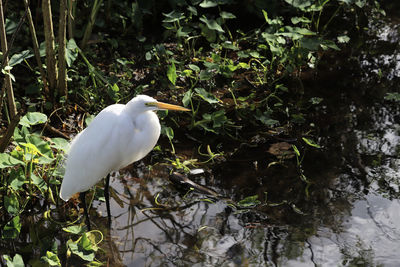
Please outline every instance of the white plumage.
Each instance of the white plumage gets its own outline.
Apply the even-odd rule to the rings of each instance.
[[[160,109],[168,109],[186,111],[190,111],[182,107],[158,102],[155,99],[145,95],[138,95],[125,105],[120,104],[116,104],[109,106],[101,111],[93,120],[90,125],[75,137],[71,143],[70,149],[67,156],[65,173],[60,192],[60,197],[66,201],[73,195],[78,192],[83,192],[88,190],[109,173],[120,169],[132,163],[141,159],[149,153],[156,144],[159,137],[161,128],[158,117],[153,111]]]

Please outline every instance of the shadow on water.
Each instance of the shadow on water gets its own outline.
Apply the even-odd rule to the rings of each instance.
[[[325,56],[325,61],[331,64],[323,66],[315,78],[304,81],[305,94],[322,97],[325,101],[311,114],[318,127],[322,149],[307,149],[303,167],[305,176],[311,181],[310,185],[301,180],[294,160],[288,160],[283,164],[268,165],[272,160],[279,161],[270,151],[270,144],[262,143],[258,146],[246,148],[225,162],[218,164],[210,171],[194,176],[193,180],[237,201],[256,194],[263,205],[253,209],[234,209],[228,199],[209,196],[187,189],[178,189],[168,180],[169,170],[156,164],[150,171],[141,163],[112,179],[113,195],[112,207],[113,225],[109,241],[104,246],[113,265],[144,266],[328,266],[398,266],[400,262],[398,247],[400,240],[400,202],[399,165],[400,112],[397,104],[384,100],[385,93],[399,91],[398,83],[400,78],[399,24],[390,22],[385,24],[371,25],[370,34],[378,37],[367,41],[362,52],[348,50],[346,57]],[[98,213],[105,215],[105,204],[94,203]],[[105,225],[106,220],[101,215],[96,223]]]

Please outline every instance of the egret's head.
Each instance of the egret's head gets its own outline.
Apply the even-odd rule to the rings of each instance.
[[[159,102],[153,98],[149,96],[145,95],[138,95],[130,101],[127,105],[136,110],[146,111],[149,110],[170,110],[185,111],[189,111],[191,110],[177,105],[167,104],[168,103]]]

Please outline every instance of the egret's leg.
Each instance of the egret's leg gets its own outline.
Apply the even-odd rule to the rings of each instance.
[[[110,174],[108,174],[106,178],[104,191],[104,195],[106,203],[107,212],[108,222],[108,226],[110,229],[111,225],[111,218],[110,203],[109,188],[110,178]]]
[[[86,203],[86,192],[81,192],[80,195],[80,199],[84,209],[84,212],[86,223],[87,226],[89,231],[91,230],[90,219],[89,221],[89,216]]]

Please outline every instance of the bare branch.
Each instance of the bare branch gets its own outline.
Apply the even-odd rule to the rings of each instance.
[[[58,76],[58,85],[59,95],[62,96],[67,96],[68,92],[67,86],[66,63],[65,57],[66,41],[66,26],[67,10],[66,1],[68,0],[60,0],[60,13],[59,24],[58,43],[59,41],[58,48],[58,61],[59,65]]]

